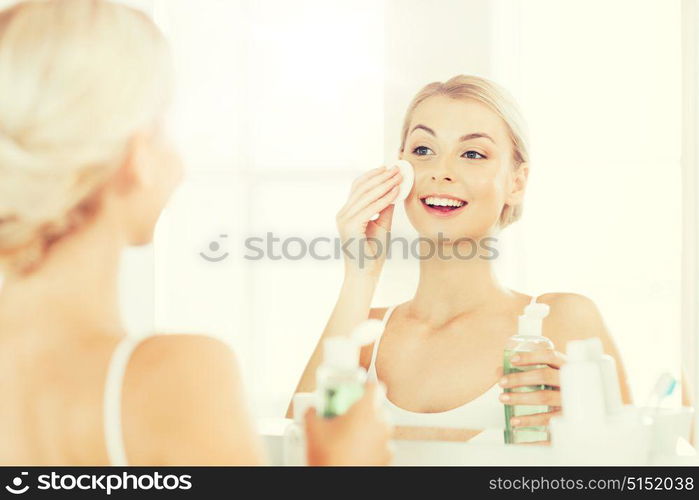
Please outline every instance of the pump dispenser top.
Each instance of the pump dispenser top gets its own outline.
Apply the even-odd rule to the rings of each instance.
[[[518,329],[518,334],[524,336],[542,336],[542,324],[543,320],[549,313],[549,305],[535,302],[525,307],[524,314],[519,316]]]
[[[331,366],[338,369],[344,369],[349,370],[357,368],[359,365],[360,346],[374,342],[379,336],[383,327],[382,322],[377,320],[366,320],[359,324],[352,332],[350,336],[334,337],[325,340],[323,344],[323,363],[327,366]]]

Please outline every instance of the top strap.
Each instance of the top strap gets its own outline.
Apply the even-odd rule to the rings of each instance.
[[[396,305],[392,305],[394,306],[389,307],[385,313],[382,319],[383,328],[381,334],[374,342],[372,349],[372,356],[370,366],[371,367],[375,366],[378,350],[379,345],[389,319],[396,307]]]
[[[128,465],[123,435],[121,414],[122,410],[122,391],[124,378],[131,355],[142,339],[137,337],[125,337],[119,342],[112,355],[108,369],[105,385],[103,406],[104,416],[104,431],[107,453],[111,465],[118,466],[124,466]]]

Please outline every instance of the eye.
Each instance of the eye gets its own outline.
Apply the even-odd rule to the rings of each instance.
[[[413,150],[413,154],[417,155],[418,156],[425,156],[430,154],[434,154],[431,149],[425,146],[418,146]]]
[[[461,157],[465,157],[469,159],[486,159],[486,157],[477,151],[470,150],[465,152]]]

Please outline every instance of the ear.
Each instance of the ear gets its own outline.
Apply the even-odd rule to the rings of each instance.
[[[507,195],[506,202],[510,206],[520,204],[523,200],[524,195],[526,188],[529,171],[528,163],[523,161],[511,174],[511,181],[510,190]]]
[[[123,162],[118,169],[115,175],[115,186],[118,192],[122,194],[128,193],[139,187],[147,185],[152,181],[152,177],[150,155],[150,145],[145,134],[140,131],[132,136],[127,145],[127,152]]]

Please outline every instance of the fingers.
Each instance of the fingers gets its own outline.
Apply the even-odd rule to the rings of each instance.
[[[385,387],[382,383],[368,382],[365,385],[365,390],[361,399],[355,403],[349,411],[364,413],[363,418],[371,419],[380,424],[386,432],[389,438],[393,432],[393,427],[389,419],[381,398],[381,394],[385,394]]]
[[[361,177],[353,183],[351,191],[345,206],[349,208],[355,205],[364,197],[372,193],[381,192],[382,186],[386,186],[390,183],[400,182],[399,168],[386,169],[382,167],[378,173],[363,179]]]
[[[359,215],[362,220],[367,220],[372,216],[385,208],[396,198],[399,190],[399,186],[402,179],[400,175],[394,175],[393,177],[357,197],[356,201],[350,202],[351,206],[347,210],[347,217],[351,218]],[[389,194],[395,191],[395,195],[386,203],[380,202]]]
[[[368,219],[374,214],[382,211],[395,201],[399,193],[399,186],[396,185],[375,201],[353,215],[363,221]]]
[[[318,422],[316,410],[315,408],[311,407],[306,412],[304,415],[304,422],[307,433],[313,433],[316,428]]]
[[[541,351],[519,352],[510,358],[511,364],[516,366],[544,364],[557,369],[561,367],[565,362],[565,358],[563,354],[553,350],[543,350]]]
[[[309,407],[305,413],[304,416],[304,420],[308,422],[309,420],[313,421],[316,417],[316,409],[313,407]]]
[[[503,376],[500,380],[499,385],[504,388],[509,388],[533,385],[545,385],[555,387],[560,387],[560,372],[556,369],[548,367],[513,373]]]
[[[376,225],[386,231],[390,231],[391,227],[392,220],[395,207],[395,204],[390,204],[379,213],[379,217],[374,221]],[[367,236],[376,236],[373,234],[367,234]]]
[[[561,406],[561,393],[557,390],[537,390],[539,391],[523,392],[510,392],[501,394],[499,397],[500,401],[508,405],[544,405],[557,407]]]
[[[354,180],[351,186],[351,191],[354,191],[356,187],[371,178],[383,173],[387,170],[385,166],[381,166],[370,170],[364,173],[358,177]]]
[[[535,414],[519,416],[511,418],[510,422],[513,427],[523,427],[546,426],[549,424],[550,419],[561,415],[561,411],[555,411]]]

